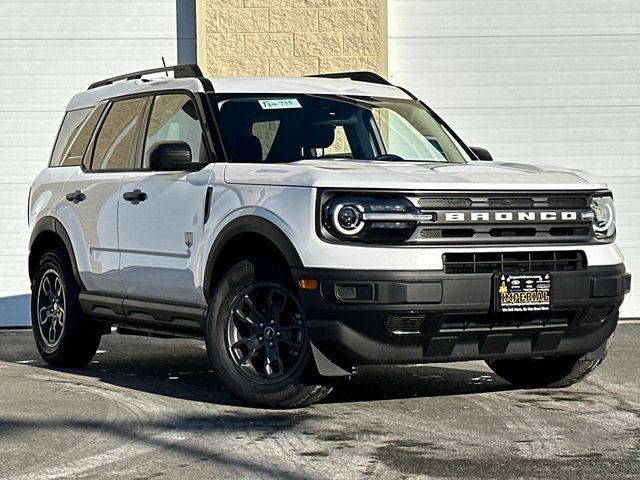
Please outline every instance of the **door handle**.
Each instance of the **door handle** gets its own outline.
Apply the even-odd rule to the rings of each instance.
[[[123,199],[134,203],[145,201],[148,197],[146,193],[138,189],[136,189],[130,192],[125,192],[123,195]]]
[[[66,200],[67,200],[76,204],[86,199],[86,195],[81,191],[79,190],[75,190],[77,191],[66,194]]]

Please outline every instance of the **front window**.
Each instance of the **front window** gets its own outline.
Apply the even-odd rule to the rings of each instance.
[[[443,125],[439,122],[418,101],[382,98],[311,95],[229,95],[216,97],[220,113],[219,124],[229,161],[247,163],[287,163],[305,160],[318,160],[327,159],[342,160],[451,163],[463,163],[469,159],[464,151],[457,145]]]
[[[150,154],[159,143],[180,141],[188,144],[192,154],[192,162],[206,163],[206,151],[204,147],[202,130],[199,119],[196,106],[192,99],[188,96],[183,94],[168,94],[155,97],[153,103],[145,140],[143,168],[149,168],[149,162]]]

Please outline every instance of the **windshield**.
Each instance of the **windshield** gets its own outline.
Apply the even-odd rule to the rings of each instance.
[[[309,95],[215,95],[220,114],[219,125],[229,161],[245,163],[287,163],[311,159],[347,159],[371,161],[402,161],[446,163],[464,163],[468,157],[446,130],[418,101],[382,98]]]

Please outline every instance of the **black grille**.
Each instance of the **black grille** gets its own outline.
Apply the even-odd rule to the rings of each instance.
[[[454,332],[496,330],[503,329],[550,328],[565,327],[574,322],[578,313],[571,311],[558,311],[556,312],[546,312],[546,316],[540,313],[519,313],[515,314],[511,313],[475,314],[457,314],[447,315],[443,320],[440,326],[439,332]]]
[[[543,251],[539,252],[502,252],[480,253],[447,253],[443,254],[444,271],[449,274],[478,273],[523,272],[550,272],[584,270],[587,266],[585,254],[581,251]]]
[[[391,314],[386,317],[384,323],[384,327],[387,332],[398,335],[409,334],[417,334],[421,333],[424,323],[426,319],[426,315],[424,314],[400,313],[402,314]]]
[[[488,244],[531,243],[590,243],[593,239],[589,204],[592,194],[583,193],[542,192],[538,193],[489,193],[477,192],[471,193],[451,192],[407,197],[425,214],[430,213],[435,220],[428,222],[420,222],[413,234],[408,238],[407,243],[456,244],[484,243]]]

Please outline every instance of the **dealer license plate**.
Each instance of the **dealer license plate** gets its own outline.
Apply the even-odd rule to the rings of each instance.
[[[531,312],[546,311],[550,310],[551,304],[552,280],[550,273],[530,274],[507,274],[505,273],[496,275],[496,310],[503,312]]]

